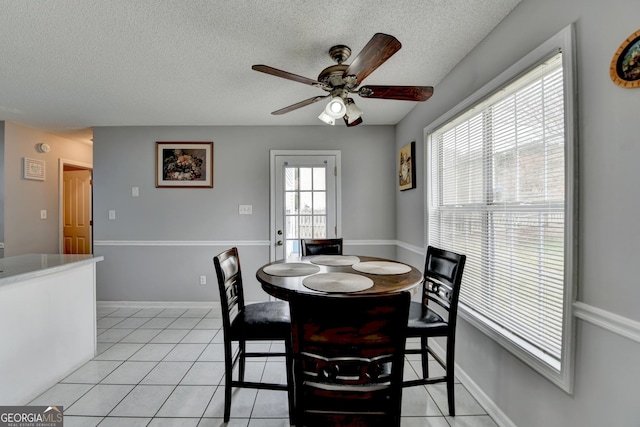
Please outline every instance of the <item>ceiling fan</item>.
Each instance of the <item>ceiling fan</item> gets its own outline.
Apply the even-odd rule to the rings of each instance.
[[[362,81],[393,55],[401,48],[401,43],[393,36],[381,33],[376,33],[350,64],[343,64],[351,55],[351,49],[344,45],[332,46],[328,53],[337,64],[324,68],[315,80],[264,65],[253,65],[252,69],[264,73],[320,88],[330,94],[313,97],[272,112],[273,115],[281,115],[330,97],[331,100],[318,118],[328,124],[335,125],[335,119],[343,118],[347,126],[351,127],[362,123],[362,112],[356,105],[350,94],[356,94],[364,98],[371,98],[416,101],[423,102],[430,98],[433,93],[433,86],[390,86],[372,85],[359,87]]]

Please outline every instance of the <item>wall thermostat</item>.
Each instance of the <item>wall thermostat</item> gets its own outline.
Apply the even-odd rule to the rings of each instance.
[[[51,148],[49,144],[44,143],[40,143],[38,144],[37,145],[37,150],[42,153],[46,153],[50,151]]]

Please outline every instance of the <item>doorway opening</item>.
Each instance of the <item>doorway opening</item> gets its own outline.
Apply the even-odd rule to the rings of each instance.
[[[271,211],[270,256],[271,260],[292,258],[300,256],[300,238],[334,238],[340,236],[340,152],[332,150],[303,151],[295,150],[271,150]]]
[[[83,163],[70,160],[60,159],[59,170],[59,205],[60,209],[59,252],[63,254],[93,254],[93,245],[92,220],[93,216],[92,199],[92,178],[93,168],[92,164]]]

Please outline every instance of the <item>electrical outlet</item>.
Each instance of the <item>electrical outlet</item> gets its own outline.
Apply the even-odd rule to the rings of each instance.
[[[139,197],[139,187],[132,187],[132,197]]]
[[[40,219],[47,219],[47,210],[41,210],[40,213]]]
[[[242,215],[251,215],[252,213],[252,205],[239,205],[239,214]]]
[[[206,277],[207,276],[204,275],[200,276],[200,283],[201,285],[205,285],[206,283]]]
[[[116,211],[114,210],[109,210],[108,212],[108,216],[109,220],[115,220],[116,218]]]

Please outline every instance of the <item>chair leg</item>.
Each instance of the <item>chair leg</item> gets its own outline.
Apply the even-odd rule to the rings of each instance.
[[[295,425],[295,392],[294,385],[295,387],[293,372],[293,361],[292,346],[290,340],[285,340],[286,354],[285,360],[286,366],[287,388],[289,411],[290,424]]]
[[[239,381],[242,382],[244,381],[245,370],[246,352],[246,342],[242,340],[238,342],[239,350],[239,370],[238,368],[239,374]]]
[[[426,337],[421,337],[421,358],[423,378],[424,379],[430,378],[429,377],[428,356],[429,354],[427,350],[428,346],[428,338]]]
[[[450,337],[447,341],[446,368],[446,379],[448,399],[449,412],[450,416],[455,416],[455,406],[454,383],[454,373],[455,363],[454,359],[455,355],[455,340]]]
[[[224,349],[225,351],[225,373],[224,396],[224,421],[225,423],[229,422],[230,416],[231,397],[232,391],[232,385],[233,359],[231,347],[231,343],[225,343]]]
[[[446,381],[448,398],[449,414],[451,416],[455,416],[455,402],[454,383],[453,376],[452,374],[447,376],[447,381]]]

